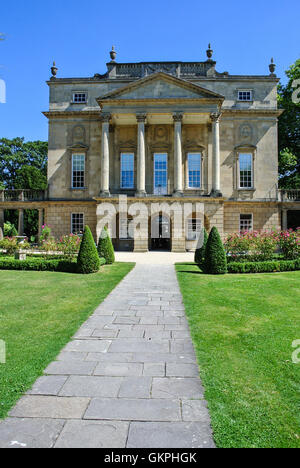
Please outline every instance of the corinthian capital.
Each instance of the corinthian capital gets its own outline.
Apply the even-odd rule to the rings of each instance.
[[[100,117],[101,121],[107,123],[109,123],[111,116],[111,114],[109,113],[102,113]]]
[[[220,120],[221,114],[222,116],[221,112],[214,112],[216,113],[211,113],[210,116],[211,121],[215,123],[218,123]]]
[[[179,112],[177,112],[173,114],[173,118],[174,122],[182,122],[183,117],[183,113]]]
[[[136,113],[136,118],[138,123],[145,123],[147,115],[146,113],[138,113],[137,115]]]

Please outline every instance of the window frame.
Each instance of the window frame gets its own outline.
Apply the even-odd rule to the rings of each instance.
[[[88,100],[88,93],[85,91],[73,91],[72,94],[72,103],[75,104],[86,104]],[[75,101],[75,95],[85,95],[85,101]]]
[[[238,184],[238,190],[254,190],[254,152],[246,149],[244,150],[239,150],[237,153],[237,160]],[[249,187],[242,187],[241,184],[241,173],[240,160],[240,156],[244,154],[252,156],[251,157],[251,186]]]
[[[133,152],[125,151],[127,152],[123,151],[120,154],[120,189],[125,190],[134,190],[135,188],[135,153]],[[132,161],[133,165],[132,170],[132,176],[133,174],[132,180],[133,182],[131,187],[125,186],[123,186],[122,175],[122,157],[125,155],[131,155],[132,157]]]
[[[203,166],[202,168],[203,162],[203,153],[200,151],[194,151],[192,152],[187,152],[187,189],[190,190],[202,190],[202,180]],[[190,182],[189,172],[190,174],[189,165],[189,156],[192,155],[199,155],[200,157],[200,183],[199,187],[191,187],[189,182]]]
[[[254,222],[253,213],[240,213],[239,216],[239,232],[242,233],[246,231],[253,231],[254,227]],[[242,230],[241,227],[241,217],[244,216],[250,216],[251,218],[251,227],[250,229],[246,229]]]
[[[204,226],[203,225],[203,220],[200,218],[195,217],[191,217],[187,219],[187,225],[186,240],[189,241],[197,241],[198,239],[198,238],[197,234],[201,235],[201,231]],[[190,232],[189,228],[190,224],[194,223],[193,222],[194,220],[196,225],[196,229],[195,231],[191,230]],[[195,233],[195,237],[191,238],[192,237],[188,234],[191,232],[191,233]]]
[[[85,214],[81,212],[82,213],[78,213],[72,212],[71,215],[71,227],[70,231],[72,234],[76,234],[77,233],[73,232],[73,216],[82,216],[82,228],[83,226],[82,232],[84,231],[85,221]]]
[[[71,159],[71,189],[74,190],[84,190],[86,187],[86,153],[82,152],[72,152]],[[83,172],[83,186],[79,187],[75,187],[74,184],[74,156],[83,156],[84,160],[84,170],[79,172]]]
[[[253,102],[253,89],[238,89],[237,92],[237,101],[240,102]],[[250,93],[250,99],[241,99],[240,97],[240,93]]]
[[[157,152],[153,153],[153,193],[154,195],[163,196],[168,195],[169,191],[169,156],[168,152],[162,152],[164,151],[160,152]],[[155,157],[158,155],[165,155],[166,157],[166,171],[165,169],[166,175],[166,180],[165,193],[156,193],[155,191],[157,187],[155,185],[156,168],[155,167]],[[163,171],[161,170],[160,170],[161,172]]]

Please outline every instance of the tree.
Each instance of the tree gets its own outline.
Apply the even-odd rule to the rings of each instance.
[[[209,235],[206,248],[205,257],[204,268],[204,272],[208,274],[223,274],[227,273],[227,262],[225,249],[221,239],[217,228],[213,227]]]
[[[198,264],[201,269],[203,270],[204,264],[206,247],[208,238],[208,236],[207,232],[205,228],[203,228],[200,235],[198,242],[197,248],[196,248],[194,260],[196,264]]]
[[[28,142],[24,142],[24,138],[15,138],[11,140],[3,138],[0,141],[0,189],[18,189],[45,190],[47,187],[47,156],[48,146],[47,142],[38,141]],[[26,210],[24,217],[24,230],[28,238],[38,233],[38,215],[36,210]],[[5,219],[15,225],[17,225],[17,215],[16,211],[10,210],[5,210]]]
[[[279,117],[279,171],[280,176],[279,183],[280,187],[285,188],[298,188],[300,185],[300,58],[285,72],[289,80],[287,85],[280,84],[278,88],[278,104],[279,108],[284,110],[283,114]]]
[[[20,188],[20,184],[18,181],[22,179],[23,169],[29,176],[27,166],[34,167],[40,171],[40,173],[47,177],[47,154],[48,146],[47,142],[38,141],[28,142],[24,142],[24,138],[20,138],[19,137],[11,140],[4,138],[0,139],[0,180],[4,187],[10,189]],[[26,186],[21,188],[26,189],[39,189],[39,187]]]
[[[113,264],[115,261],[115,257],[114,250],[106,225],[102,230],[99,240],[98,245],[98,253],[100,258],[105,258],[106,262],[106,264]]]
[[[100,267],[100,260],[94,240],[93,236],[89,227],[85,226],[84,232],[77,260],[77,269],[78,273],[87,274],[98,272]]]

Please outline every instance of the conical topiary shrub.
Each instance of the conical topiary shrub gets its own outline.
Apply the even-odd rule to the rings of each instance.
[[[206,248],[208,237],[207,231],[204,227],[201,231],[197,245],[197,248],[196,248],[194,260],[197,265],[203,270],[204,267],[205,255]]]
[[[100,261],[94,239],[90,229],[88,226],[85,226],[84,232],[77,260],[77,273],[88,274],[98,272],[100,267]]]
[[[98,245],[98,249],[97,247],[99,257],[104,259],[106,260],[106,264],[113,264],[115,261],[115,257],[114,250],[106,225],[102,230],[99,240]]]
[[[221,239],[218,231],[216,227],[213,227],[208,238],[206,247],[204,267],[204,272],[210,274],[223,274],[227,273],[227,263],[225,250]]]

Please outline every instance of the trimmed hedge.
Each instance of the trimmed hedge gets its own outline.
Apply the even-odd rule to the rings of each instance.
[[[46,260],[42,258],[29,258],[23,261],[15,259],[11,257],[0,257],[0,270],[17,270],[40,271],[52,271],[74,273],[76,272],[76,261],[71,261],[58,259]]]
[[[208,274],[226,274],[227,268],[226,253],[221,239],[217,228],[214,226],[211,230],[208,239],[206,247],[204,264],[203,267],[204,272]]]
[[[102,231],[98,242],[98,248],[97,246],[98,253],[100,258],[105,258],[107,264],[113,264],[115,261],[115,257],[113,245],[111,240],[106,226],[105,226]]]
[[[100,265],[100,260],[94,240],[93,236],[89,227],[85,226],[84,232],[77,260],[77,269],[78,273],[85,274],[95,273],[99,271]]]
[[[293,271],[300,270],[300,259],[295,260],[281,260],[275,261],[253,262],[244,262],[246,263],[233,262],[228,264],[228,273],[269,273],[276,272]]]
[[[206,247],[208,239],[208,235],[206,230],[204,227],[201,232],[201,234],[199,238],[198,245],[200,245],[200,247],[197,246],[194,259],[195,263],[198,264],[202,270],[204,266],[205,256]]]

